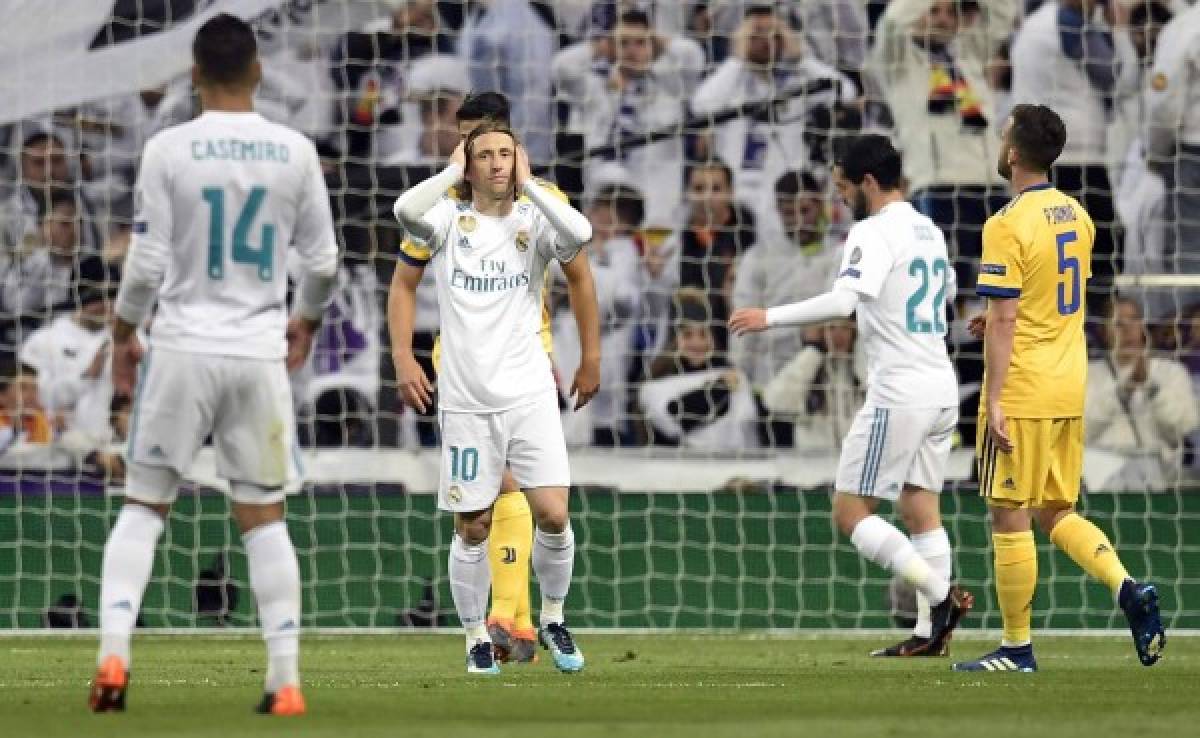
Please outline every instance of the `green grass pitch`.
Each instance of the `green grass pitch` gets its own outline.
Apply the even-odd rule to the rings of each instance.
[[[1138,664],[1128,637],[1044,637],[1037,640],[1040,674],[955,675],[945,659],[881,660],[865,657],[869,648],[895,639],[721,636],[635,636],[591,634],[578,638],[588,660],[584,674],[559,675],[544,656],[537,665],[507,667],[501,677],[466,677],[460,636],[310,636],[303,641],[302,661],[309,715],[299,718],[270,718],[250,713],[261,692],[263,645],[254,638],[143,636],[135,641],[135,664],[127,714],[93,715],[86,711],[86,688],[94,662],[94,640],[87,638],[0,637],[0,735],[10,738],[193,736],[323,736],[537,737],[700,736],[910,736],[1051,735],[1059,738],[1117,736],[1184,736],[1200,734],[1200,638],[1177,637],[1169,641],[1164,661],[1149,669]],[[965,633],[955,639],[952,656],[975,657],[993,644]]]

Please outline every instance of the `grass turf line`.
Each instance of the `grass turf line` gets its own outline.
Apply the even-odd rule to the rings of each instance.
[[[1136,734],[1191,735],[1200,721],[1200,638],[1170,640],[1166,658],[1152,669],[1139,666],[1128,638],[1040,638],[1036,643],[1040,674],[952,674],[948,659],[873,660],[864,655],[875,643],[861,639],[765,640],[724,637],[588,635],[579,640],[588,660],[586,672],[568,677],[555,672],[545,652],[536,666],[507,666],[500,678],[466,677],[460,636],[316,638],[303,642],[301,658],[310,715],[296,719],[269,718],[250,714],[261,693],[264,648],[256,639],[137,638],[128,713],[93,715],[86,711],[86,687],[93,671],[95,643],[86,639],[0,639],[0,734],[14,738],[55,738],[59,736],[169,736],[173,738],[263,736],[484,736],[491,738],[674,736],[969,736],[1026,734],[1087,738]],[[954,639],[953,658],[974,658],[995,645],[964,636]]]

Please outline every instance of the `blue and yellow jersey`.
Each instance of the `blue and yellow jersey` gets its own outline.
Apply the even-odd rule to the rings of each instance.
[[[1011,363],[1001,395],[1001,407],[1008,416],[1016,418],[1062,418],[1083,416],[1087,363],[1084,324],[1087,280],[1091,277],[1091,258],[1096,226],[1078,201],[1046,184],[1030,186],[984,224],[983,249],[977,292],[982,297],[1019,299]]]
[[[426,245],[416,242],[409,238],[405,238],[400,247],[400,258],[405,261],[416,266],[424,266],[431,258],[430,250]],[[540,334],[542,343],[547,354],[553,354],[553,341],[551,325],[551,317],[548,304],[544,300],[542,308],[542,323]],[[562,201],[566,202],[570,199],[552,182],[539,178],[535,178],[536,182]],[[435,367],[439,366],[440,350],[440,337],[434,347],[432,359]],[[448,196],[456,200],[462,200],[455,186],[446,191]],[[517,202],[529,202],[528,197],[522,194]],[[549,272],[547,272],[547,282],[549,278]]]

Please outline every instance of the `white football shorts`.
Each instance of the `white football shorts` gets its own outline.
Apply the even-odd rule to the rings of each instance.
[[[300,479],[301,473],[290,384],[284,361],[221,356],[151,348],[143,359],[131,414],[127,460],[129,464],[127,496],[154,504],[173,502],[179,484],[208,435],[212,435],[218,475],[230,482],[234,501],[252,504],[267,504],[284,499],[284,487]]]
[[[552,390],[535,401],[506,411],[491,413],[470,413],[439,411],[442,439],[438,507],[443,510],[458,512],[474,512],[491,507],[499,493],[505,464],[509,466],[517,484],[525,490],[543,487],[566,487],[570,485],[570,470],[556,394]]]
[[[858,413],[843,443],[836,475],[836,491],[895,501],[906,484],[918,487],[937,493],[942,489],[958,416],[958,408],[884,408],[864,406]]]

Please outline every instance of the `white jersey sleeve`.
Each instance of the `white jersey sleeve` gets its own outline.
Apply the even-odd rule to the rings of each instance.
[[[293,237],[293,243],[300,258],[302,271],[312,274],[333,275],[337,269],[338,251],[331,210],[329,206],[329,198],[316,149],[310,144],[306,153],[308,161]]]
[[[894,257],[885,239],[877,238],[870,223],[865,221],[854,225],[849,233],[845,244],[842,263],[834,286],[851,290],[871,299],[878,298],[885,282],[894,265]]]
[[[421,217],[431,228],[431,235],[423,241],[430,250],[431,255],[436,253],[444,247],[448,240],[458,209],[456,201],[449,197],[444,195],[433,207]],[[414,233],[414,240],[422,240],[416,238]]]
[[[124,322],[139,326],[148,314],[158,289],[163,280],[170,258],[170,246],[172,242],[173,222],[171,202],[171,179],[168,169],[168,161],[160,146],[161,139],[152,139],[145,146],[135,188],[135,208],[132,241],[123,266],[123,276],[115,308],[116,313]]]
[[[333,295],[338,267],[338,249],[328,195],[315,146],[310,145],[306,155],[309,161],[300,196],[295,228],[293,235],[293,245],[299,257],[299,266],[302,275],[296,298],[296,312],[306,319],[319,320],[328,307]]]

